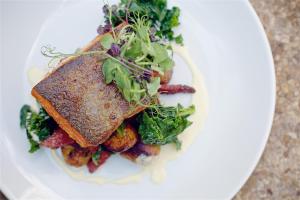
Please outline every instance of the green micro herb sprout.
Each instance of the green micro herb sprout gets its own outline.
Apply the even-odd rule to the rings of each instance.
[[[160,85],[160,79],[157,77],[151,77],[153,71],[157,71],[162,74],[173,67],[173,62],[168,53],[167,47],[157,42],[151,42],[150,37],[150,27],[145,17],[139,17],[138,15],[131,21],[134,21],[133,25],[125,26],[120,32],[117,38],[114,40],[113,36],[109,34],[101,39],[102,46],[107,49],[113,50],[113,42],[121,41],[124,45],[117,44],[115,48],[119,48],[120,53],[114,57],[110,57],[105,60],[103,64],[103,74],[107,84],[114,82],[122,93],[125,99],[130,102],[140,103],[142,98],[149,97],[153,97],[156,95]]]

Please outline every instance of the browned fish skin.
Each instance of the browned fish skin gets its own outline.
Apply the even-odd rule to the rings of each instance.
[[[145,108],[141,106],[130,106],[128,102],[124,99],[114,84],[105,85],[104,78],[102,72],[102,60],[100,56],[94,56],[84,55],[69,61],[64,64],[34,87],[32,93],[40,102],[43,107],[43,100],[50,102],[50,109],[45,107],[46,110],[68,134],[82,146],[97,145],[102,143],[107,140],[110,136],[125,119],[139,112]],[[64,126],[65,122],[60,123],[60,119],[65,119],[75,132]],[[90,50],[100,49],[100,45],[97,41]],[[51,114],[53,109],[56,114]],[[37,96],[41,96],[39,99]]]

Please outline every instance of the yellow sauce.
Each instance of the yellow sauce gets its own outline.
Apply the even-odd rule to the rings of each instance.
[[[195,139],[199,132],[202,126],[207,114],[208,98],[206,90],[204,83],[203,78],[197,67],[190,57],[188,52],[186,48],[177,45],[173,47],[174,52],[183,58],[189,67],[192,73],[193,79],[192,85],[195,89],[197,93],[193,94],[191,104],[195,104],[196,112],[188,119],[194,123],[189,127],[183,133],[178,136],[179,140],[182,141],[182,146],[180,151],[177,151],[172,144],[162,146],[160,154],[156,156],[149,158],[142,158],[137,159],[137,163],[142,169],[138,171],[132,175],[131,175],[116,179],[112,179],[100,176],[94,175],[90,175],[82,169],[83,170],[75,170],[65,164],[62,157],[58,153],[57,151],[52,150],[52,155],[53,157],[66,173],[76,180],[91,182],[99,184],[111,183],[116,184],[125,184],[137,182],[141,180],[145,175],[150,174],[151,178],[154,183],[159,183],[163,181],[166,176],[166,172],[165,167],[168,162],[177,158],[181,154],[186,151]],[[152,159],[148,162],[146,161]]]
[[[27,71],[27,79],[31,87],[33,87],[45,77],[48,73],[46,69],[42,69],[37,67],[30,67]],[[31,107],[34,111],[38,112],[39,108],[37,104],[36,103],[36,99],[35,99],[30,95],[30,102]],[[35,136],[34,136],[32,134],[32,136],[36,142],[37,140],[38,142],[36,134]]]
[[[100,176],[92,175],[87,175],[85,171],[79,169],[75,171],[74,169],[66,164],[61,156],[59,155],[58,154],[57,150],[51,150],[52,157],[53,157],[56,162],[60,165],[65,172],[75,180],[84,181],[100,184],[114,183],[115,184],[123,184],[132,183],[140,181],[145,173],[145,169],[141,169],[141,170],[132,175],[121,178],[116,179],[112,179]]]
[[[27,77],[31,86],[33,87],[34,86],[39,82],[46,76],[47,72],[47,71],[44,70],[36,67],[32,67],[28,69],[27,73]]]

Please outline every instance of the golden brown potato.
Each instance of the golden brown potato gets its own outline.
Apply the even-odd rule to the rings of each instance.
[[[86,148],[82,148],[78,146],[78,147],[74,145],[67,145],[62,147],[61,146],[61,150],[65,161],[66,162],[71,165],[77,167],[79,167],[87,164],[91,157],[93,153],[90,149]]]
[[[113,152],[122,152],[127,150],[134,146],[136,144],[138,137],[136,130],[129,124],[126,124],[123,133],[118,133],[117,131],[106,141],[103,144],[104,147]]]
[[[134,162],[135,162],[138,157],[142,154],[146,155],[147,156],[155,156],[159,154],[160,152],[160,146],[156,145],[152,145],[144,144],[140,142],[137,144],[132,148],[128,150],[121,153],[121,156]]]

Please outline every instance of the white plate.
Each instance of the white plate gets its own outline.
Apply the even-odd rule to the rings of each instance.
[[[1,180],[1,188],[12,198],[28,197],[78,199],[115,198],[126,199],[155,198],[164,199],[168,198],[227,199],[231,198],[245,182],[253,170],[261,155],[268,137],[272,121],[275,102],[275,77],[271,51],[264,32],[259,20],[248,1],[203,1],[190,0],[173,2],[182,9],[182,24],[180,30],[184,34],[185,43],[204,77],[209,97],[209,113],[203,129],[195,142],[185,154],[169,164],[167,168],[168,172],[167,180],[160,185],[156,185],[146,179],[137,184],[123,185],[99,185],[75,181],[65,174],[44,149],[32,155],[27,153],[28,146],[24,131],[19,129],[18,111],[22,104],[28,100],[28,86],[25,73],[27,67],[34,65],[44,66],[47,62],[39,55],[40,45],[51,43],[59,49],[69,52],[85,44],[95,36],[95,29],[101,21],[101,1],[83,1],[75,3],[66,3],[46,21],[42,27],[38,38],[33,46],[26,65],[23,71],[20,67],[13,69],[3,67],[1,75],[2,86],[1,101],[1,131],[3,144],[1,154],[2,162],[10,162],[19,169],[20,174]],[[6,185],[13,177],[20,196],[14,194],[15,189]],[[115,165],[112,169],[115,173],[121,173],[124,167]],[[13,77],[23,77],[23,81],[16,81]],[[24,178],[31,184],[24,186]],[[1,172],[11,169],[2,167]],[[1,163],[1,166],[8,166]]]

